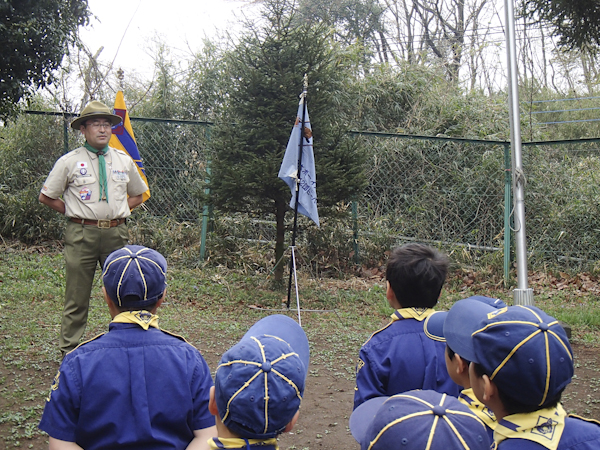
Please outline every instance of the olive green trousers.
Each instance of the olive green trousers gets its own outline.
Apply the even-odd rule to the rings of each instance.
[[[111,228],[99,228],[94,225],[83,225],[68,221],[65,235],[65,248],[66,278],[65,298],[59,342],[59,346],[63,355],[77,346],[85,330],[87,322],[90,296],[97,266],[99,262],[101,269],[109,253],[128,244],[128,231],[125,223]]]

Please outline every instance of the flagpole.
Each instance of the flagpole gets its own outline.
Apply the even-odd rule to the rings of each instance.
[[[294,212],[294,217],[292,237],[291,247],[292,249],[292,256],[290,260],[290,271],[288,284],[287,309],[290,309],[292,277],[293,277],[295,270],[295,251],[294,253],[297,230],[297,224],[299,200],[299,189],[302,170],[303,143],[307,104],[307,100],[308,78],[307,74],[304,74],[303,91],[301,95],[303,107],[300,128],[299,147],[296,180],[295,190],[296,194]]]

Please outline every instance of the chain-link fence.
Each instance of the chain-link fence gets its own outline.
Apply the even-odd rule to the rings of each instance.
[[[352,219],[345,224],[349,241],[353,239],[356,262],[367,260],[371,249],[391,246],[410,241],[429,242],[468,260],[486,259],[503,265],[506,274],[509,260],[506,248],[510,241],[511,212],[509,143],[504,142],[353,132],[368,154],[366,169],[369,182],[362,198],[347,200],[354,203]],[[597,138],[586,140],[523,144],[524,169],[528,182],[525,189],[527,236],[530,267],[535,268],[550,264],[565,269],[592,269],[600,258],[600,228],[596,223],[600,205],[597,187],[600,167]],[[148,214],[173,220],[200,222],[206,210],[201,199],[210,162],[210,123],[189,121],[132,118],[132,125],[151,187],[152,198],[144,204]],[[274,239],[274,222],[267,220],[251,221],[255,225],[236,227],[246,234],[239,238],[267,240]],[[81,137],[67,126],[71,117],[57,117],[52,123],[64,127],[64,150],[71,149],[81,142]]]
[[[359,201],[360,233],[363,244],[371,238],[379,239],[381,234],[388,236],[391,245],[412,241],[428,242],[454,252],[467,253],[472,259],[495,253],[503,256],[504,230],[507,219],[505,200],[511,181],[506,176],[508,149],[506,143],[474,140],[357,132],[356,137],[369,152],[367,167],[369,183],[364,195]]]
[[[582,139],[584,140],[529,143],[523,145],[523,162],[527,183],[525,187],[526,225],[529,261],[534,268],[547,265],[572,270],[586,269],[596,271],[600,255],[600,226],[597,221],[600,216],[600,193],[598,188],[600,181],[600,139]]]

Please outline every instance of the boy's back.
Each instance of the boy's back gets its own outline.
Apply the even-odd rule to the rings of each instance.
[[[420,244],[407,244],[392,251],[386,267],[386,297],[390,306],[397,310],[391,315],[392,322],[382,329],[374,333],[361,348],[357,365],[354,408],[370,398],[381,396],[388,396],[415,389],[429,389],[458,397],[459,388],[450,378],[446,370],[444,355],[445,343],[431,339],[425,334],[423,324],[425,319],[434,312],[433,308],[437,303],[447,272],[449,262],[446,256],[434,249]]]
[[[370,398],[381,396],[389,396],[415,389],[429,389],[457,397],[461,389],[449,378],[444,359],[445,343],[433,340],[426,336],[423,329],[423,320],[434,310],[430,309],[420,310],[413,308],[406,308],[395,311],[389,325],[373,334],[360,350],[356,376],[356,384],[354,400],[354,408]]]

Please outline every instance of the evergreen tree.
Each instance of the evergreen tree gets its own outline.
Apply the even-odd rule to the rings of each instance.
[[[308,102],[314,137],[318,203],[321,216],[328,214],[326,209],[342,200],[349,200],[361,190],[365,182],[362,153],[345,133],[345,123],[343,88],[348,72],[344,55],[338,50],[326,27],[320,24],[301,22],[298,18],[295,0],[266,0],[262,17],[256,24],[249,23],[240,41],[225,59],[232,83],[229,87],[223,117],[215,128],[213,138],[215,157],[210,185],[212,202],[221,210],[251,213],[261,217],[274,213],[277,225],[275,260],[280,261],[284,251],[285,213],[289,208],[290,190],[277,176],[298,107],[298,96],[302,90],[303,76],[307,73],[310,84]],[[274,279],[281,280],[283,273],[283,264],[278,264]]]

